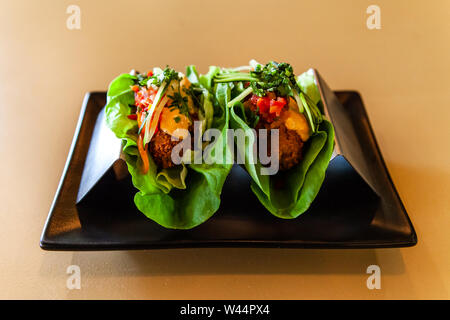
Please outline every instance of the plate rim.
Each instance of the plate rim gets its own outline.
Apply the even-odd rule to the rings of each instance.
[[[40,248],[46,251],[107,251],[130,250],[153,250],[194,248],[275,248],[298,249],[365,249],[388,248],[403,248],[416,246],[418,242],[417,234],[393,181],[378,144],[368,115],[361,94],[355,90],[333,90],[334,93],[343,94],[351,94],[356,95],[361,102],[363,107],[361,111],[364,116],[367,120],[368,129],[373,140],[376,151],[380,158],[381,164],[385,171],[389,182],[401,206],[402,211],[407,221],[410,232],[408,239],[395,241],[389,240],[384,241],[378,240],[346,241],[319,241],[287,240],[282,241],[278,240],[271,241],[267,240],[210,240],[206,241],[198,240],[178,240],[175,242],[165,241],[161,241],[156,244],[142,243],[125,243],[121,244],[96,242],[79,244],[66,242],[59,242],[48,238],[46,234],[50,226],[50,222],[58,200],[61,194],[61,190],[68,173],[69,166],[72,161],[75,149],[90,100],[93,99],[95,103],[99,104],[96,97],[100,95],[105,95],[106,91],[90,91],[85,94],[74,134],[66,161],[42,231],[39,243]]]

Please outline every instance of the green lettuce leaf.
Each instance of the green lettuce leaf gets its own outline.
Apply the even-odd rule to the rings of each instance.
[[[133,185],[139,190],[134,197],[136,207],[149,218],[166,228],[181,229],[190,229],[206,221],[216,212],[220,204],[220,196],[224,182],[232,166],[231,162],[224,164],[214,161],[218,155],[223,155],[227,158],[231,158],[226,147],[226,130],[228,126],[228,110],[222,107],[222,104],[214,103],[210,92],[206,90],[202,95],[202,107],[206,124],[220,130],[221,134],[217,139],[212,141],[208,147],[212,155],[209,163],[180,165],[174,168],[159,170],[149,155],[149,171],[145,174],[141,174],[141,162],[137,146],[137,122],[126,118],[131,111],[130,105],[134,104],[134,94],[130,88],[134,83],[135,77],[128,74],[122,74],[110,83],[107,96],[106,114],[107,124],[117,137],[123,140],[123,150],[128,169],[132,177]],[[189,80],[194,84],[198,84],[200,78],[194,67],[189,66],[186,73]],[[229,96],[225,96],[225,102],[228,102]]]
[[[124,147],[123,149],[129,170],[132,175],[133,184],[140,190],[144,190],[147,192],[152,192],[156,189],[168,193],[176,185],[184,185],[183,177],[181,174],[182,168],[177,168],[179,173],[177,178],[172,172],[173,179],[170,181],[161,177],[157,179],[161,172],[157,173],[157,166],[149,155],[149,171],[145,174],[141,174],[141,161],[137,147],[138,129],[137,122],[126,117],[131,113],[130,105],[134,105],[134,93],[130,88],[134,83],[135,76],[127,74],[122,74],[112,81],[107,92],[107,103],[105,109],[107,125],[115,134],[119,139],[123,139]]]
[[[315,82],[314,72],[312,68],[297,77],[297,83],[301,90],[308,95],[317,106],[322,113],[324,112],[320,94],[319,90]]]
[[[260,201],[271,213],[280,218],[288,219],[297,217],[308,209],[314,199],[319,191],[325,177],[325,173],[333,151],[334,145],[334,129],[330,122],[323,120],[319,127],[319,132],[309,140],[305,148],[305,152],[304,157],[298,165],[288,170],[271,177],[270,186],[268,190],[263,190],[252,180],[251,188]]]
[[[245,158],[244,167],[252,179],[251,188],[262,204],[274,215],[278,217],[288,219],[297,217],[308,209],[321,187],[334,147],[334,130],[332,124],[325,120],[321,122],[318,132],[305,143],[303,157],[300,163],[287,171],[281,171],[274,175],[261,175],[262,164],[258,161],[251,161],[253,142],[257,137],[249,125],[250,120],[245,114],[240,103],[236,103],[230,109],[230,128],[235,129],[242,129],[247,133],[248,139],[243,143],[236,142],[237,156]],[[303,92],[311,94],[315,103],[320,103],[320,96],[313,77],[307,72],[298,77],[299,85]]]
[[[208,73],[199,77],[199,82],[201,86],[205,88],[212,93],[214,84],[213,79],[221,70],[219,67],[215,66],[210,66]]]

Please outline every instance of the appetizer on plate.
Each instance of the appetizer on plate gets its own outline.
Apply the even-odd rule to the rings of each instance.
[[[163,70],[157,67],[146,74],[134,72],[121,75],[111,82],[107,95],[106,116],[107,124],[119,139],[123,139],[123,152],[134,186],[139,190],[134,199],[137,208],[149,218],[167,228],[188,229],[201,224],[213,215],[219,207],[221,190],[232,164],[225,161],[215,161],[227,157],[228,149],[221,139],[226,139],[226,130],[228,126],[228,110],[223,104],[217,103],[210,92],[201,85],[200,81],[207,85],[209,80],[199,76],[194,66],[189,66],[185,75],[167,67]],[[211,142],[204,142],[201,138],[204,130],[215,128],[220,134],[217,139]],[[203,157],[203,150],[207,147],[209,151],[209,161],[193,161],[196,156],[196,148]]]
[[[134,186],[139,190],[134,197],[137,208],[154,221],[167,228],[188,229],[201,224],[213,215],[219,207],[221,190],[235,158],[243,165],[252,179],[251,188],[262,204],[274,215],[281,218],[294,218],[306,211],[316,196],[324,179],[334,146],[334,128],[324,117],[323,109],[313,75],[306,73],[296,77],[290,64],[271,62],[263,66],[251,60],[250,65],[234,69],[228,69],[212,66],[207,74],[199,75],[194,66],[188,66],[185,75],[167,67],[163,70],[157,67],[146,74],[134,72],[120,75],[110,85],[107,95],[106,116],[108,125],[118,138],[123,139],[123,151]],[[238,140],[238,132],[245,132],[244,140]],[[254,152],[259,148],[259,158]]]
[[[213,67],[210,72],[216,90],[229,97],[226,107],[230,108],[230,128],[244,130],[250,139],[246,139],[244,143],[237,143],[237,156],[244,161],[244,165],[252,180],[251,188],[262,204],[274,215],[281,218],[294,218],[306,211],[316,196],[324,179],[334,146],[334,130],[332,124],[324,118],[320,96],[312,75],[308,73],[296,77],[290,64],[271,62],[263,66],[252,60],[250,65],[234,69],[220,69]],[[277,163],[276,170],[267,171],[268,164],[253,156],[255,144],[261,148],[259,137],[264,133],[267,141],[266,147],[268,156],[272,151],[271,144],[277,143],[276,157],[272,157],[272,161]]]

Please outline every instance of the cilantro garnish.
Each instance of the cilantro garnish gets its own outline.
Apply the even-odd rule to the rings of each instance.
[[[225,69],[220,73],[214,77],[214,81],[218,83],[223,82],[249,82],[250,85],[237,96],[228,103],[229,108],[230,107],[241,101],[252,93],[263,98],[268,92],[273,92],[278,96],[286,97],[290,96],[294,98],[299,108],[299,112],[304,114],[308,121],[311,130],[314,135],[318,131],[318,127],[322,119],[322,115],[316,104],[301,90],[296,81],[296,78],[291,65],[287,63],[279,63],[272,61],[263,66],[258,64],[253,71],[248,73],[229,70]]]
[[[163,72],[156,74],[152,76],[148,76],[144,74],[138,74],[136,75],[135,84],[137,84],[141,86],[147,86],[148,84],[149,83],[156,86],[160,87],[165,80],[168,83],[173,80],[180,80],[180,78],[178,72],[171,68],[167,66],[166,67],[163,71]]]

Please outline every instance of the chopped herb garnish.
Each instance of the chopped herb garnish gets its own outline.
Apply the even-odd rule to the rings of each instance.
[[[274,92],[279,96],[289,96],[292,92],[292,87],[295,87],[296,81],[294,73],[291,65],[287,63],[277,63],[272,61],[267,64],[263,67],[258,64],[254,71],[249,72],[253,77],[258,78],[258,81],[251,81],[250,85],[253,89],[254,93],[259,96],[264,96],[267,91]]]
[[[157,74],[150,77],[149,76],[150,83],[154,85],[159,86],[165,81],[168,83],[173,80],[180,80],[180,78],[178,72],[171,68],[167,66],[166,67],[162,73]]]
[[[171,68],[167,66],[161,73],[150,76],[148,76],[144,74],[138,74],[136,75],[135,84],[137,84],[141,86],[145,86],[149,83],[156,86],[161,86],[164,81],[168,83],[173,80],[179,80],[180,78],[178,72]]]
[[[231,101],[228,104],[230,107],[245,98],[252,93],[260,97],[266,96],[267,92],[273,92],[278,96],[285,97],[292,96],[295,100],[299,108],[299,112],[305,114],[313,134],[317,132],[318,127],[322,120],[322,115],[316,104],[304,93],[301,90],[296,81],[296,78],[291,65],[287,63],[279,63],[272,61],[263,66],[259,64],[255,66],[255,70],[248,73],[224,70],[213,78],[215,82],[230,82],[230,87],[234,87],[234,82],[240,82],[249,83],[249,86]]]
[[[186,115],[189,116],[189,109],[187,104],[188,100],[188,99],[186,96],[182,96],[180,92],[174,92],[174,94],[172,95],[168,95],[168,96],[172,101],[171,108],[178,108],[180,112],[181,113]]]
[[[149,78],[145,75],[143,74],[138,74],[137,77],[137,83],[135,84],[139,84],[141,86],[146,86]]]

